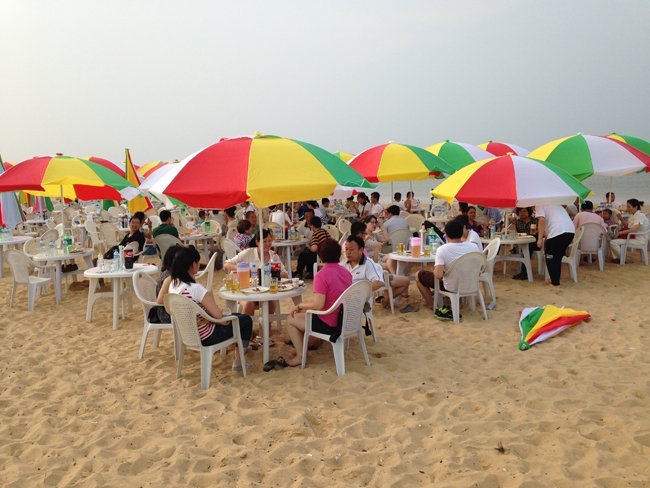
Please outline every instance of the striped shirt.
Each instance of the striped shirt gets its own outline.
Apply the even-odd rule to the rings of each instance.
[[[328,232],[321,228],[318,228],[313,232],[311,240],[310,246],[317,245],[326,240],[330,238],[330,236]]]
[[[205,311],[208,312],[201,304],[202,300],[208,292],[206,288],[197,283],[185,283],[181,282],[176,286],[173,281],[170,283],[169,292],[181,295],[188,298],[194,302]],[[211,336],[215,328],[215,324],[210,322],[201,323],[202,317],[197,314],[198,330],[201,341],[204,340]]]

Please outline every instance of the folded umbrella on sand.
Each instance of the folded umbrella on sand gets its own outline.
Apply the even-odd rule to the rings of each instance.
[[[560,333],[566,329],[575,325],[579,322],[592,317],[585,311],[575,311],[571,309],[558,308],[548,304],[546,307],[541,307],[527,308],[522,311],[520,316],[519,325],[521,333],[521,341],[518,346],[520,350],[528,350],[533,345],[543,341]]]

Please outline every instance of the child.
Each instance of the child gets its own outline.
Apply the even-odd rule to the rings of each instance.
[[[608,229],[608,233],[610,238],[612,238],[616,231],[616,228],[611,228],[609,227],[616,224],[616,222],[611,218],[613,217],[612,210],[610,209],[604,209],[602,212],[602,217]]]

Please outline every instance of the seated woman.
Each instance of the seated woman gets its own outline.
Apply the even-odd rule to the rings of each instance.
[[[184,249],[184,246],[179,245],[175,245],[168,248],[168,249],[163,257],[161,265],[161,270],[156,287],[156,296],[158,297],[162,288],[165,284],[165,280],[171,276],[171,272],[173,261],[180,250]],[[171,318],[164,306],[155,307],[159,323],[171,323]]]
[[[382,245],[388,242],[388,233],[385,228],[383,222],[374,215],[368,215],[364,222],[366,225],[366,236],[364,237],[366,253],[370,259],[371,259],[375,262],[379,262],[379,255],[382,248]],[[377,228],[379,226],[380,230],[377,233]]]
[[[514,224],[518,233],[524,233],[535,237],[536,238],[535,242],[529,244],[529,251],[531,255],[535,251],[539,250],[537,243],[538,232],[537,228],[538,224],[538,219],[533,216],[533,207],[518,207],[513,211],[518,217]],[[521,272],[512,277],[512,279],[524,281],[528,279],[526,266],[522,264]]]
[[[195,282],[195,276],[199,270],[200,260],[200,253],[191,245],[190,247],[180,249],[172,261],[171,275],[165,279],[157,298],[159,304],[164,304],[164,296],[168,293],[174,293],[187,297],[196,303],[209,314],[216,319],[222,318],[223,314],[210,292],[203,286]],[[205,321],[201,318],[197,325],[202,346],[208,346],[216,344],[233,337],[232,324],[223,325]],[[239,319],[239,326],[243,345],[247,348],[252,332],[252,319],[247,315],[235,314]],[[237,372],[243,369],[239,348],[236,348],[232,371]],[[246,369],[251,367],[247,362]]]
[[[224,269],[230,271],[237,271],[237,264],[246,262],[251,265],[255,264],[260,270],[261,266],[259,246],[261,245],[259,232],[250,243],[250,247],[244,251],[238,254],[233,258],[226,261]],[[264,259],[264,263],[269,263],[271,258],[272,242],[272,237],[270,232],[265,228],[262,235]],[[253,316],[255,311],[259,306],[259,302],[239,302],[245,314]],[[269,302],[269,314],[275,313],[276,301]],[[287,278],[288,274],[282,262],[281,265],[281,278]]]
[[[410,192],[407,192],[406,198],[404,202],[404,206],[406,210],[406,212],[411,213],[412,213],[412,204],[413,196],[414,196],[413,192],[409,191]]]
[[[645,214],[641,212],[641,208],[645,203],[636,199],[631,199],[627,201],[627,211],[630,215],[627,224],[627,229],[618,231],[610,242],[610,251],[613,262],[617,262],[620,258],[620,246],[627,242],[627,234],[638,232],[646,232],[650,227],[650,223]],[[639,245],[641,246],[647,243],[648,235],[636,235],[633,242],[635,246]]]
[[[484,230],[484,224],[475,220],[477,215],[476,207],[472,206],[468,206],[466,214],[469,220],[469,226],[468,228],[474,231],[480,235]]]
[[[323,268],[315,275],[313,288],[314,296],[314,301],[299,304],[293,308],[290,315],[287,319],[288,333],[296,351],[296,356],[287,361],[288,366],[299,366],[302,362],[303,343],[306,317],[305,310],[325,310],[330,308],[347,288],[352,285],[352,275],[348,270],[338,264],[341,257],[341,247],[335,240],[328,239],[319,244],[317,252],[323,264]],[[337,325],[339,308],[326,315],[312,315],[312,330],[316,332],[331,335],[338,330]]]
[[[251,222],[247,220],[241,220],[237,225],[237,233],[234,237],[234,242],[238,247],[239,249],[244,250],[248,248],[252,237],[251,235],[253,227]]]

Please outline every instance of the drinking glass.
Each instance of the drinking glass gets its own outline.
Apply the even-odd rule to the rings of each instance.
[[[269,291],[271,294],[275,294],[278,293],[278,279],[276,278],[271,278],[270,283]]]
[[[398,243],[398,247],[397,252],[399,255],[403,255],[404,253],[404,244],[402,243]]]
[[[238,278],[232,278],[232,292],[235,293],[239,293],[240,289],[240,283]]]
[[[424,257],[430,257],[430,247],[429,245],[425,245],[424,248],[423,253],[424,251]]]
[[[225,281],[225,285],[227,290],[232,290],[232,280],[233,280],[231,272],[226,275]]]

